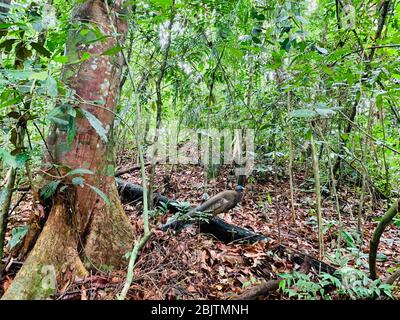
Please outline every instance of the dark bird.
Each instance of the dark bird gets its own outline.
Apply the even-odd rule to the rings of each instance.
[[[241,201],[243,193],[244,188],[239,185],[233,190],[227,190],[220,193],[212,197],[199,206],[189,212],[188,215],[195,212],[199,212],[210,211],[214,215],[221,213],[226,212],[233,208]]]
[[[185,216],[188,218],[199,212],[210,212],[214,216],[220,213],[226,212],[233,208],[241,201],[243,194],[244,186],[239,185],[233,190],[227,190],[220,193],[212,197],[203,203],[199,206],[189,211]],[[187,222],[178,220],[179,215],[177,215],[170,220],[172,220],[160,229],[165,230],[171,228],[178,230],[189,224]]]

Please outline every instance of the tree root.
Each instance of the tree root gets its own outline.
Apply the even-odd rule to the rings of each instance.
[[[110,183],[107,194],[110,203],[107,207],[104,202],[98,202],[92,210],[92,214],[84,226],[78,224],[69,211],[70,205],[59,196],[55,196],[55,201],[48,216],[46,223],[33,248],[11,285],[1,298],[5,300],[45,299],[50,297],[57,291],[57,285],[77,277],[85,277],[88,273],[87,269],[107,270],[124,266],[128,263],[123,256],[132,249],[133,239],[133,234],[130,222],[121,205],[115,185]]]
[[[78,252],[73,246],[76,240],[74,235],[69,228],[69,223],[65,216],[66,209],[63,203],[54,204],[48,220],[35,246],[31,252],[9,288],[2,297],[3,300],[45,299],[54,294],[57,288],[56,284],[62,275],[57,273],[62,271],[72,273],[77,276],[83,276],[87,275],[87,271],[80,260]]]

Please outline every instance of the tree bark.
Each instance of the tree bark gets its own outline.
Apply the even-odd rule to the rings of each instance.
[[[122,0],[118,0],[109,5],[110,11],[102,0],[89,0],[75,8],[72,21],[76,22],[89,23],[99,28],[105,37],[99,41],[88,43],[81,33],[81,28],[71,31],[68,38],[66,52],[70,63],[81,59],[84,52],[88,52],[92,56],[83,62],[67,64],[63,70],[62,79],[71,90],[77,103],[73,107],[77,112],[75,138],[69,146],[67,131],[56,125],[52,127],[47,142],[50,154],[47,160],[58,165],[56,171],[52,170],[47,172],[62,177],[60,185],[68,186],[62,193],[59,189],[53,196],[53,204],[44,228],[26,261],[2,299],[45,299],[51,295],[62,281],[87,274],[87,270],[93,268],[107,270],[113,267],[120,267],[126,264],[123,255],[130,250],[133,243],[133,236],[130,222],[124,212],[115,186],[114,169],[114,160],[112,144],[112,126],[114,119],[114,112],[118,96],[123,60],[121,55],[102,55],[106,50],[116,47],[118,43],[113,32],[113,23],[123,42],[127,29],[127,24],[114,13],[121,11]],[[80,116],[79,109],[88,112],[100,120],[108,135],[108,144],[101,138],[96,130],[85,117]],[[71,184],[71,177],[65,177],[67,170],[82,168],[90,170],[94,174],[83,174],[85,181],[82,187]],[[98,188],[107,196],[109,204],[105,202],[99,194],[91,186]],[[98,107],[94,101],[105,101]]]

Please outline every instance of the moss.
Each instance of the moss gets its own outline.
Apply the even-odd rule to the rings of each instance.
[[[39,264],[24,270],[23,276],[7,290],[2,299],[5,300],[46,299],[52,296],[56,293],[56,283],[55,270],[53,266]]]
[[[106,176],[107,176],[111,177],[115,175],[115,170],[114,165],[110,164],[106,166]]]

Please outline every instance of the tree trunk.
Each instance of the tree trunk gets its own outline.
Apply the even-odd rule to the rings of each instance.
[[[84,52],[90,53],[91,57],[83,62],[67,64],[63,71],[62,79],[75,94],[76,126],[75,139],[68,146],[68,135],[66,130],[56,126],[52,127],[47,142],[49,150],[48,162],[55,162],[59,168],[48,172],[62,177],[60,185],[68,186],[62,193],[59,189],[53,196],[53,203],[45,226],[26,261],[2,299],[43,299],[49,297],[64,280],[68,280],[76,276],[84,276],[90,268],[108,270],[112,267],[120,267],[126,264],[123,255],[130,250],[133,243],[133,236],[130,223],[123,210],[115,185],[112,140],[112,126],[114,119],[114,112],[118,95],[123,61],[121,54],[111,55],[102,55],[103,52],[118,45],[114,32],[115,28],[121,36],[120,41],[123,42],[127,29],[126,22],[116,17],[116,12],[120,11],[123,0],[118,0],[111,4],[109,13],[106,3],[101,0],[89,0],[75,8],[72,19],[74,23],[81,22],[96,25],[106,37],[99,41],[87,43],[79,28],[70,32],[67,43],[66,54],[71,62],[79,60]],[[108,144],[99,136],[98,131],[81,114],[78,109],[88,112],[100,120],[108,135]],[[94,174],[83,174],[84,183],[83,187],[72,184],[70,176],[65,177],[67,170],[82,168],[90,170]],[[108,197],[108,204],[91,186],[98,188]],[[105,103],[96,105],[101,99]]]

